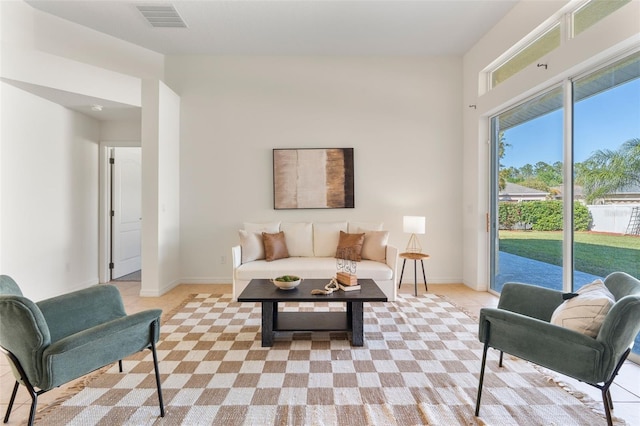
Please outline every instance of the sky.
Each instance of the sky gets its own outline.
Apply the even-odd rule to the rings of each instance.
[[[574,162],[582,162],[598,149],[607,149],[616,150],[626,141],[633,138],[640,138],[640,78],[578,102],[574,108]],[[558,110],[505,131],[504,135],[506,143],[512,145],[507,147],[505,156],[501,161],[502,166],[519,168],[526,164],[534,165],[540,161],[550,164],[563,159],[563,110]]]

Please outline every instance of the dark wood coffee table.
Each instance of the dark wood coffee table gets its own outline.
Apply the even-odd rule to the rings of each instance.
[[[363,302],[384,302],[388,300],[386,296],[374,281],[370,279],[359,279],[358,283],[362,286],[360,290],[346,292],[338,290],[329,295],[311,295],[311,289],[323,289],[329,283],[330,279],[304,279],[299,286],[292,290],[282,290],[266,279],[252,279],[238,298],[238,302],[260,302],[262,306],[262,347],[269,347],[273,345],[275,332],[282,331],[290,332],[295,331],[352,331],[352,345],[357,346],[363,346],[364,342],[363,325]],[[278,312],[278,302],[346,302],[346,312]]]

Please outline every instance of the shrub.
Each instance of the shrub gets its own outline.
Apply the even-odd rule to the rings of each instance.
[[[511,229],[520,221],[520,217],[521,213],[519,208],[520,204],[518,203],[512,203],[500,202],[498,211],[499,219],[499,229]]]
[[[563,208],[562,201],[554,200],[546,201],[533,201],[517,203],[505,202],[500,202],[498,212],[500,229],[513,229],[515,225],[519,223],[524,224],[524,228],[540,231],[555,231],[562,230],[563,226]],[[591,223],[591,216],[586,206],[580,203],[574,203],[574,230],[579,231],[588,231]]]

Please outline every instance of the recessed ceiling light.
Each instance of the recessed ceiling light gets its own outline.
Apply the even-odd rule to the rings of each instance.
[[[173,5],[138,5],[137,8],[143,16],[150,24],[153,27],[187,28],[187,26]]]
[[[101,111],[103,110],[103,106],[98,104],[95,104],[91,106],[91,110],[94,111]]]

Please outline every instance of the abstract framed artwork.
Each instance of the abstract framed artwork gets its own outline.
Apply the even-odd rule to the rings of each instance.
[[[354,208],[354,165],[353,148],[304,148],[302,149],[273,149],[274,209],[310,209],[333,208]]]

